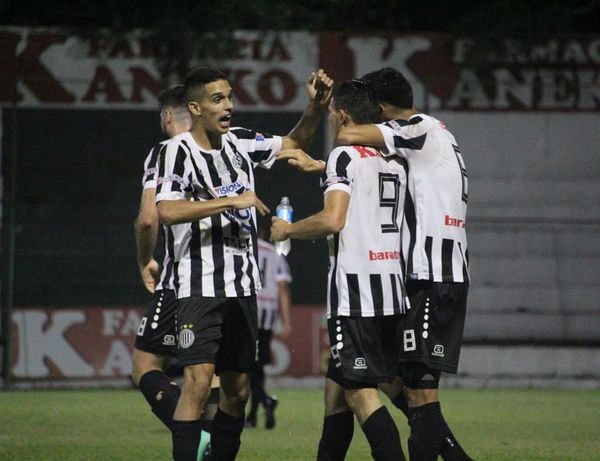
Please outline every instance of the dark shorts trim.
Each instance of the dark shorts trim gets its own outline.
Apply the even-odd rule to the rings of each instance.
[[[411,305],[402,321],[400,362],[417,362],[422,363],[433,369],[449,373],[457,372],[465,322],[468,288],[468,283],[417,281],[407,281],[406,286]]]
[[[177,300],[173,290],[159,290],[154,293],[140,322],[135,340],[135,348],[147,352],[159,355],[174,357],[177,355],[176,331],[177,313]]]
[[[357,382],[366,384],[362,387],[373,387],[369,385],[391,381],[395,374],[398,362],[398,334],[401,316],[387,316],[383,317],[335,317],[328,320],[328,328],[330,344],[331,358],[326,376],[346,388],[346,381],[350,384]]]

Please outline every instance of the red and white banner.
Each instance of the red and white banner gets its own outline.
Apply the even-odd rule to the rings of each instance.
[[[495,45],[493,49],[487,44],[443,34],[392,35],[290,32],[236,32],[238,52],[234,58],[212,63],[226,72],[235,93],[237,108],[246,111],[301,111],[305,103],[304,84],[309,73],[320,66],[337,80],[352,78],[382,67],[391,66],[400,69],[413,84],[416,106],[424,110],[517,111],[600,111],[600,36],[552,36],[531,44],[509,39]],[[158,91],[174,82],[162,82],[149,43],[141,32],[133,32],[125,39],[108,42],[100,39],[82,40],[57,30],[0,27],[0,106],[123,109],[156,109]]]
[[[12,312],[10,380],[54,380],[91,379],[95,380],[125,378],[131,374],[133,344],[144,309],[131,307],[106,307],[54,308],[41,307],[37,308],[17,308]],[[275,335],[272,344],[274,363],[267,368],[268,375],[300,377],[320,375],[325,369],[328,356],[328,342],[324,306],[294,306],[291,311],[294,331],[290,338],[284,339]]]

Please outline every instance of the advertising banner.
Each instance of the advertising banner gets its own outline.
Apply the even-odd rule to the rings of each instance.
[[[11,369],[10,380],[50,380],[55,381],[85,379],[94,380],[126,378],[130,375],[132,367],[132,354],[135,338],[144,309],[133,307],[108,307],[54,308],[40,307],[36,308],[15,309],[12,314],[11,357]],[[291,311],[294,331],[289,338],[284,339],[275,334],[272,342],[273,362],[266,370],[270,376],[289,376],[298,377],[319,375],[324,371],[328,355],[327,336],[324,306],[294,306]]]

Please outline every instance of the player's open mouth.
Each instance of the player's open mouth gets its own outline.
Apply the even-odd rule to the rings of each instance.
[[[231,115],[229,115],[219,118],[219,121],[221,125],[225,127],[229,127],[230,125],[231,119]]]

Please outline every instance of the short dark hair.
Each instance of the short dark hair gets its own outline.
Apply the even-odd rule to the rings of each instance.
[[[404,109],[409,109],[413,107],[413,93],[411,85],[401,72],[391,67],[387,67],[366,74],[361,78],[370,84],[380,101]]]
[[[363,80],[350,80],[344,81],[338,85],[334,92],[333,99],[333,105],[336,110],[344,110],[350,115],[355,123],[360,124],[367,124],[381,122],[381,113],[378,100],[373,90],[369,84]]]
[[[163,90],[159,93],[158,98],[160,110],[166,107],[180,108],[178,107],[186,107],[185,90],[183,84],[179,84],[167,89]]]
[[[192,98],[192,94],[193,92],[203,88],[206,84],[221,80],[227,80],[225,74],[217,69],[206,67],[200,67],[190,71],[184,79],[184,83],[186,98],[189,102]]]

